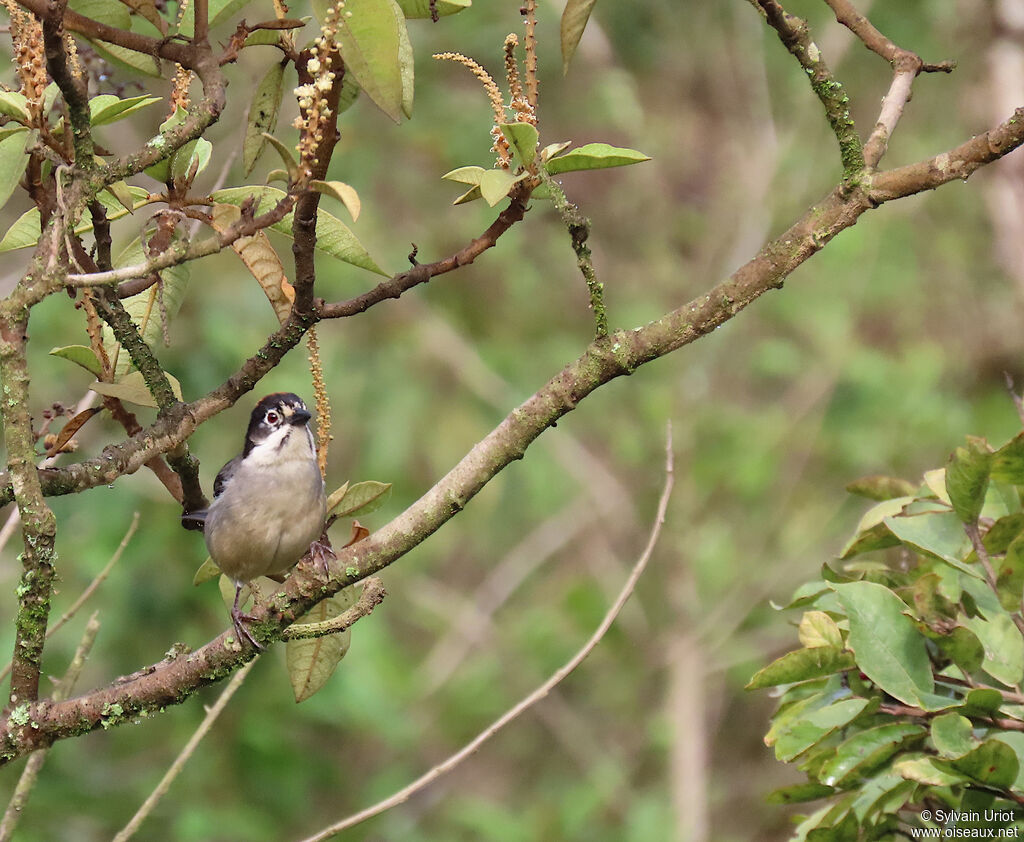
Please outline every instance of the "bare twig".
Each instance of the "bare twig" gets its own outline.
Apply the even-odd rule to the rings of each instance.
[[[340,821],[301,841],[320,842],[402,803],[460,764],[503,728],[544,698],[582,663],[598,644],[611,626],[628,600],[651,557],[660,535],[674,481],[674,465],[671,430],[669,424],[666,445],[665,483],[658,505],[656,517],[646,546],[631,571],[616,599],[589,640],[558,670],[532,692],[503,714],[462,748],[401,790],[371,806]]]
[[[324,319],[348,317],[363,312],[381,301],[400,297],[406,291],[419,284],[428,282],[431,278],[471,263],[486,250],[494,246],[499,238],[516,223],[522,220],[526,212],[530,193],[536,183],[523,180],[512,191],[510,204],[485,231],[466,246],[454,254],[430,264],[416,264],[409,270],[384,281],[369,291],[347,301],[324,304],[320,309],[320,317]]]
[[[234,675],[195,731],[155,788],[139,808],[125,827],[117,833],[112,842],[127,842],[137,831],[156,805],[166,794],[174,780],[180,773],[201,741],[205,737],[234,694],[245,680],[257,660],[253,659]]]
[[[12,837],[32,789],[37,780],[50,748],[43,748],[33,753],[27,762],[3,817],[0,821],[0,842],[8,842]],[[94,642],[99,629],[98,613],[94,613],[87,624],[75,653],[62,679],[52,695],[56,699],[63,699],[68,697],[72,691]]]

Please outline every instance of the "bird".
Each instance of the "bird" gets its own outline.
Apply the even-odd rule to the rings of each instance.
[[[208,508],[184,513],[181,520],[186,529],[202,529],[211,560],[236,584],[231,616],[236,633],[258,649],[264,649],[247,630],[239,603],[243,585],[259,577],[285,573],[298,562],[309,549],[331,552],[318,544],[326,519],[326,493],[309,424],[312,416],[301,398],[291,392],[268,394],[258,402],[252,412],[241,453],[219,470],[214,483],[214,497]]]

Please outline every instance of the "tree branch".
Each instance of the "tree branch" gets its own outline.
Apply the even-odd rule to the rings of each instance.
[[[455,254],[430,264],[415,264],[412,269],[394,276],[361,295],[347,301],[323,304],[318,311],[322,319],[342,318],[358,314],[387,299],[396,299],[413,287],[427,282],[432,278],[471,263],[486,250],[494,246],[500,237],[516,223],[522,220],[527,210],[527,203],[532,187],[521,182],[512,190],[510,203],[484,232]]]
[[[824,107],[827,119],[838,142],[844,177],[851,181],[864,167],[864,159],[858,134],[849,109],[849,100],[842,85],[836,80],[821,54],[820,50],[811,38],[806,21],[787,12],[777,0],[748,0],[761,11],[787,49],[798,61],[808,76],[812,88]]]

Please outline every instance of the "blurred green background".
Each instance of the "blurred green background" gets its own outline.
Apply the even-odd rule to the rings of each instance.
[[[1003,371],[1021,376],[1021,152],[970,179],[872,212],[794,274],[786,285],[707,338],[598,391],[497,478],[443,531],[384,572],[389,599],[354,630],[352,650],[324,691],[296,708],[278,648],[265,655],[137,838],[179,842],[296,839],[386,796],[453,752],[562,664],[593,631],[645,543],[663,480],[665,422],[674,424],[677,483],[662,538],[639,589],[605,640],[572,677],[454,772],[402,806],[340,836],[352,840],[577,840],[581,842],[788,839],[790,811],[764,802],[770,789],[798,779],[762,745],[773,699],[741,689],[755,669],[796,642],[790,618],[772,609],[837,553],[864,508],[843,486],[861,475],[885,472],[916,479],[971,432],[1001,444],[1020,426],[1003,384]],[[836,144],[801,71],[748,3],[665,0],[619,3],[601,2],[566,78],[558,51],[559,2],[540,3],[541,143],[605,141],[641,149],[654,160],[628,169],[564,176],[566,192],[593,221],[592,247],[614,327],[633,327],[705,292],[830,189],[840,174]],[[506,414],[585,348],[593,325],[567,236],[547,202],[534,201],[527,218],[476,263],[360,316],[320,327],[335,432],[328,485],[371,478],[395,483],[390,504],[365,520],[375,529],[421,495]],[[356,186],[365,207],[354,230],[384,268],[400,272],[413,242],[422,261],[450,254],[486,228],[495,213],[481,203],[452,208],[458,187],[438,178],[458,165],[490,165],[490,111],[483,91],[464,68],[430,59],[440,49],[471,54],[498,76],[505,33],[522,29],[517,3],[481,1],[440,23],[412,22],[417,82],[414,120],[396,127],[364,98],[346,114],[331,176]],[[78,688],[84,690],[159,659],[176,640],[197,647],[225,628],[228,615],[213,584],[194,589],[191,576],[206,554],[199,536],[180,530],[177,506],[144,470],[109,487],[51,501],[60,523],[58,616],[105,564],[138,510],[140,531],[92,603],[52,641],[45,667],[61,675],[91,609],[99,610],[103,628]],[[1020,2],[916,0],[859,5],[882,31],[929,61],[956,58],[955,74],[922,77],[883,164],[890,167],[935,154],[995,125],[1023,102],[1020,35],[1009,23]],[[52,752],[16,836],[25,840],[108,840],[155,785],[221,689],[214,687],[156,720],[61,743]],[[159,356],[192,399],[222,382],[276,325],[263,294],[230,254],[194,266],[188,298]],[[56,295],[32,313],[34,412],[82,398],[89,378],[48,349],[86,340],[81,314]],[[890,70],[833,21],[823,3],[803,0],[787,7],[809,18],[819,47],[849,91],[862,137],[873,124]],[[257,395],[282,388],[312,397],[304,352],[296,351],[251,396],[200,429],[191,441],[206,483],[237,449]],[[259,47],[229,69],[229,109],[211,133],[216,159],[195,187],[243,184],[237,161],[249,92],[275,54]],[[329,300],[351,297],[377,283],[374,275],[322,258],[318,293]],[[3,549],[0,651],[11,649],[18,537]],[[162,117],[119,125],[102,137],[117,152],[139,147]],[[121,436],[103,417],[88,425],[77,460]],[[7,284],[21,273],[26,251],[3,255]],[[258,0],[244,12],[249,21],[273,16]],[[23,762],[2,772],[2,787],[11,792]],[[282,116],[277,134],[292,143],[291,112]],[[8,225],[25,206],[13,201],[0,221]],[[252,179],[276,165],[265,157]]]

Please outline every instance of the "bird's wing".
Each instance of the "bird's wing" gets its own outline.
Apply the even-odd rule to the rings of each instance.
[[[217,475],[215,479],[213,489],[215,498],[221,494],[235,472],[242,457],[238,456],[226,463]]]

